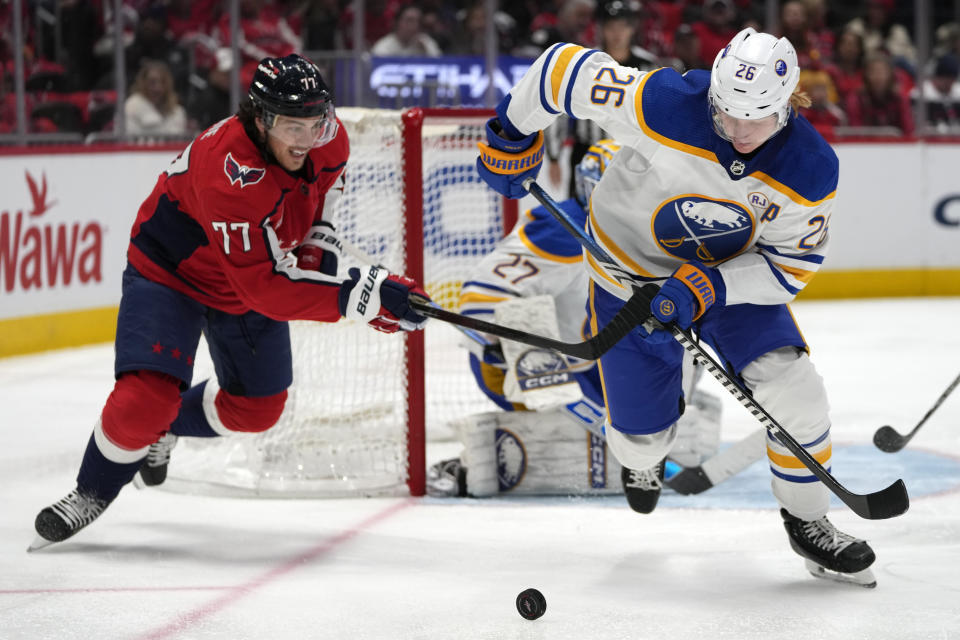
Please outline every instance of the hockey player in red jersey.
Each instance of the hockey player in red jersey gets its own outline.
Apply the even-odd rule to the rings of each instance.
[[[146,485],[163,483],[170,449],[178,436],[210,437],[268,430],[280,417],[292,379],[291,349],[287,321],[295,319],[334,322],[342,317],[364,321],[386,333],[420,329],[426,320],[408,306],[408,294],[427,295],[414,281],[372,265],[337,275],[339,245],[332,225],[324,216],[348,161],[349,145],[346,132],[336,118],[332,98],[316,65],[294,54],[281,58],[264,58],[257,68],[248,96],[236,115],[214,125],[189,144],[165,172],[139,210],[131,235],[116,337],[115,384],[88,443],[75,488],[69,495],[39,512],[34,525],[39,536],[30,550],[67,539],[98,517],[139,470]],[[200,334],[205,333],[217,377],[189,388]]]

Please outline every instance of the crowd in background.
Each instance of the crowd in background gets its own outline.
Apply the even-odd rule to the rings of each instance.
[[[490,17],[482,0],[365,0],[362,49],[374,56],[484,56],[488,19],[492,19],[501,54],[532,58],[556,42],[565,41],[603,49],[623,64],[645,68],[669,65],[681,71],[710,67],[717,52],[745,25],[764,30],[764,4],[742,0],[510,0]],[[909,136],[915,134],[914,106],[922,95],[928,132],[960,133],[960,27],[952,14],[938,15],[946,3],[934,3],[931,55],[922,70],[913,41],[913,3],[907,0],[858,0],[828,3],[824,0],[789,0],[780,3],[779,32],[795,44],[803,71],[800,83],[814,103],[803,114],[829,136],[836,127],[884,127],[883,131]],[[122,5],[124,64],[130,85],[122,111],[129,134],[191,134],[230,114],[230,77],[234,65],[228,5],[224,0],[125,0]],[[116,106],[113,2],[105,0],[24,0],[23,31],[29,132],[72,131],[86,133],[111,130]],[[240,0],[240,86],[247,86],[259,58],[303,51],[305,55],[355,51],[352,4],[349,0]],[[12,2],[0,0],[0,57],[4,73],[0,96],[0,134],[15,130]]]

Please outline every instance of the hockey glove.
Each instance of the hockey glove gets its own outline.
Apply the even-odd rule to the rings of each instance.
[[[685,329],[702,316],[711,305],[716,304],[724,305],[725,299],[725,288],[721,275],[716,269],[708,267],[697,261],[691,261],[680,266],[662,286],[651,302],[651,311],[658,320],[663,323],[675,322],[680,328]]]
[[[307,235],[295,252],[298,258],[298,266],[303,269],[318,271],[332,276],[336,276],[339,259],[342,254],[342,245],[334,233],[334,228],[331,224],[324,221],[320,221],[312,226]]]
[[[508,139],[498,119],[493,117],[486,124],[487,143],[478,143],[480,154],[476,163],[478,173],[487,184],[499,193],[510,199],[518,199],[528,194],[522,183],[528,178],[537,178],[542,162],[544,151],[544,139],[542,131],[531,134],[517,140]]]
[[[426,322],[427,318],[416,313],[408,303],[409,294],[416,294],[424,298],[429,299],[425,291],[410,278],[389,274],[386,270],[376,266],[366,266],[361,269],[353,268],[349,269],[349,278],[341,286],[339,300],[341,315],[349,319],[362,320],[374,328],[385,333],[422,329]]]

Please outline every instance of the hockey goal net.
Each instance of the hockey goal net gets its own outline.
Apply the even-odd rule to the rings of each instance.
[[[449,437],[448,422],[493,407],[473,383],[458,330],[435,320],[421,333],[386,335],[360,324],[343,320],[335,324],[291,322],[295,377],[281,421],[267,432],[212,439],[182,438],[171,459],[170,488],[205,493],[291,497],[325,497],[424,493],[426,440]],[[447,309],[455,309],[461,284],[480,257],[491,250],[516,218],[516,209],[481,182],[475,170],[476,143],[484,138],[484,122],[493,114],[484,110],[417,109],[396,111],[343,108],[337,111],[349,134],[350,148],[345,190],[335,209],[335,225],[349,247],[344,262],[357,262],[355,254],[366,254],[378,263],[423,282],[432,299]],[[199,350],[195,382],[213,374],[212,366],[201,359]]]

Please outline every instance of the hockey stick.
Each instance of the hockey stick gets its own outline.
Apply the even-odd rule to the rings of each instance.
[[[848,490],[828,471],[761,406],[753,400],[749,392],[704,350],[691,336],[689,332],[673,325],[666,327],[680,344],[697,359],[702,361],[707,371],[716,379],[780,442],[857,515],[866,519],[887,519],[904,513],[909,508],[909,499],[904,482],[899,479],[884,489],[868,494],[857,494]],[[524,182],[524,186],[590,254],[608,274],[612,276],[617,282],[633,291],[629,303],[641,297],[649,305],[653,298],[649,285],[639,287],[633,276],[614,261],[598,243],[569,219],[556,202],[530,177]]]
[[[927,420],[945,400],[960,383],[960,375],[958,375],[942,394],[914,428],[907,435],[901,435],[889,425],[882,426],[875,433],[873,439],[875,446],[885,452],[894,453],[904,448],[921,427]]]
[[[422,315],[475,331],[479,331],[539,348],[551,349],[570,356],[585,360],[596,360],[650,316],[648,294],[639,288],[623,307],[597,335],[583,342],[577,343],[567,343],[481,320],[442,309],[421,296],[411,295],[409,299],[410,305]]]
[[[680,471],[665,479],[664,483],[678,493],[685,495],[699,494],[739,473],[758,460],[762,458],[767,435],[766,429],[759,429],[724,449],[695,467],[681,467]]]

